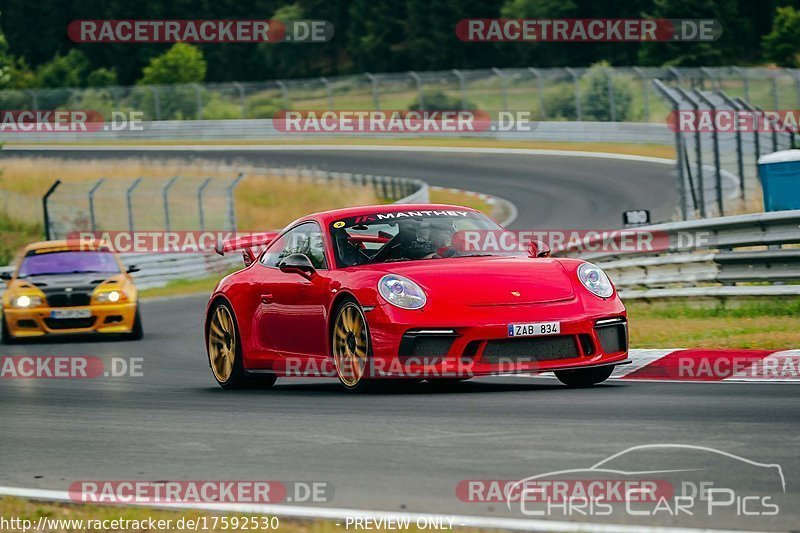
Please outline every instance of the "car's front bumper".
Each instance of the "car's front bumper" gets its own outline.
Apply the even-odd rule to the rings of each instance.
[[[595,305],[585,306],[578,300],[527,305],[475,307],[466,312],[456,313],[448,320],[438,319],[439,313],[400,310],[387,304],[376,306],[366,313],[372,341],[371,374],[375,377],[398,377],[422,379],[434,379],[438,377],[464,377],[499,374],[534,373],[617,364],[627,361],[628,343],[627,319],[624,307],[618,300],[605,302],[600,306]],[[555,321],[560,323],[559,335],[508,337],[508,324],[540,322]]]
[[[10,334],[16,338],[40,337],[47,335],[64,335],[93,333],[114,334],[130,333],[134,326],[137,303],[133,302],[119,303],[80,307],[55,308],[45,307],[26,309],[4,308],[3,313]],[[88,310],[90,314],[89,318],[52,318],[51,312],[64,310]]]

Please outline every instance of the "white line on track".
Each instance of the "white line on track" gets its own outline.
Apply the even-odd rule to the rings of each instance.
[[[453,519],[453,526],[543,532],[635,533],[652,533],[659,532],[682,533],[693,533],[703,531],[726,532],[726,530],[681,528],[615,524],[596,524],[550,520],[491,517],[422,513],[375,511],[354,509],[270,504],[201,503],[183,504],[129,504],[132,506],[178,510],[188,509],[274,515],[293,518],[336,520],[345,520],[349,518],[393,519],[408,520],[413,524],[418,520],[442,520]],[[0,486],[0,495],[39,500],[75,503],[67,491],[5,487]]]

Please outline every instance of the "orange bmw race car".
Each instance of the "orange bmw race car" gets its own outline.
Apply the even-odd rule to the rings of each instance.
[[[47,241],[27,245],[14,273],[3,272],[0,277],[8,283],[2,301],[2,343],[9,343],[17,339],[55,335],[95,333],[121,334],[130,339],[140,339],[144,333],[138,307],[137,290],[130,274],[139,270],[134,266],[125,267],[114,253],[101,249],[90,248],[66,241]]]

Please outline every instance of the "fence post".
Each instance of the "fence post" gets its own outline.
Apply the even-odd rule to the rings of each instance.
[[[377,77],[369,73],[365,73],[365,76],[369,79],[371,84],[372,90],[373,103],[376,111],[380,111],[380,99],[378,83],[379,83]]]
[[[420,110],[423,111],[425,110],[424,92],[423,83],[421,77],[417,73],[413,71],[409,71],[409,75],[416,83],[419,96],[419,102]]]
[[[197,193],[198,208],[200,228],[201,230],[205,230],[204,210],[203,205],[203,194],[206,188],[212,180],[212,177],[207,177],[198,188]]]
[[[744,100],[750,100],[749,91],[749,78],[747,74],[747,71],[738,66],[733,68],[740,76],[742,78],[743,84]]]
[[[529,67],[528,72],[532,74],[536,78],[537,82],[538,91],[539,97],[539,119],[541,120],[545,118],[546,114],[544,102],[544,92],[543,79],[539,70],[533,67]]]
[[[329,109],[332,110],[334,109],[334,97],[331,85],[328,79],[324,77],[320,77],[320,81],[325,85]]]
[[[162,191],[164,212],[165,218],[165,227],[166,231],[170,231],[171,227],[170,220],[170,213],[168,197],[168,193],[171,188],[179,178],[179,176],[173,176],[166,184]]]
[[[120,108],[119,104],[120,100],[118,93],[119,87],[114,86],[110,86],[108,89],[112,97],[113,106],[115,111],[119,112]]]
[[[50,187],[47,191],[42,198],[43,212],[44,219],[45,237],[46,240],[50,240],[51,236],[50,227],[50,222],[48,204],[48,200],[50,196],[54,193],[57,188],[61,183],[61,180],[57,179]]]
[[[31,96],[32,110],[37,111],[38,111],[38,96],[36,91],[34,90],[26,90],[25,92],[29,94]]]
[[[129,229],[132,233],[134,230],[134,226],[132,206],[132,195],[134,191],[142,181],[143,177],[138,177],[133,183],[126,191],[126,202],[128,213],[128,219]]]
[[[564,68],[568,74],[572,77],[574,84],[575,108],[577,121],[582,121],[582,116],[581,101],[580,92],[579,79],[575,71],[569,67]]]
[[[771,82],[771,90],[773,101],[773,109],[776,111],[780,109],[779,99],[777,85],[777,76],[775,75],[770,76]]]
[[[683,77],[681,73],[679,72],[677,68],[673,67],[669,67],[668,70],[675,78],[679,85],[683,85]]]
[[[613,77],[614,71],[610,69],[607,69],[607,74],[608,76],[607,81],[609,97],[609,104],[610,118],[612,122],[616,122],[616,114],[615,95],[614,90]]]
[[[643,99],[643,114],[645,122],[649,122],[650,115],[649,102],[649,97],[648,84],[646,78],[646,76],[639,66],[634,66],[633,68],[636,73],[639,77],[641,82]]]
[[[92,231],[96,231],[96,221],[94,205],[94,195],[95,193],[105,181],[105,178],[99,178],[91,188],[89,191],[88,196],[90,216],[90,220]]]
[[[280,80],[276,80],[276,85],[280,88],[282,96],[283,103],[286,110],[290,109],[291,103],[287,87],[284,82]]]
[[[501,85],[501,89],[503,104],[503,111],[508,111],[507,85],[507,78],[505,74],[497,68],[493,66],[492,71],[496,76],[500,78]]]
[[[740,194],[741,199],[744,203],[746,192],[746,188],[744,170],[741,133],[740,128],[735,128],[735,133],[737,157],[737,168],[739,176]],[[722,90],[718,90],[717,94],[722,98],[725,103],[735,111],[739,111],[740,107]]]
[[[713,90],[715,91],[720,89],[720,83],[718,77],[714,75],[708,67],[700,67],[701,74],[707,75],[711,82],[712,91]]]
[[[194,87],[195,92],[196,114],[196,118],[199,120],[203,118],[203,111],[202,106],[203,108],[202,97],[202,89],[199,84],[193,82],[192,86]]]
[[[797,103],[799,107],[800,105],[800,76],[795,70],[794,74],[795,88],[797,95]]]
[[[241,118],[247,118],[246,107],[246,97],[244,88],[240,83],[235,81],[231,84],[239,91],[240,107],[240,112]]]
[[[161,120],[161,116],[160,99],[158,91],[158,86],[154,85],[149,86],[154,98],[154,109],[156,120]]]
[[[466,110],[468,106],[466,88],[465,79],[463,74],[457,69],[452,69],[453,74],[456,76],[459,82],[459,87],[461,98],[461,104],[462,110]]]
[[[695,148],[696,162],[698,177],[698,194],[699,198],[698,205],[701,217],[706,219],[705,193],[704,188],[704,181],[702,162],[702,155],[701,138],[699,128],[695,128]],[[676,88],[676,90],[690,105],[694,111],[696,116],[699,109],[699,104],[691,97],[687,91],[682,88]]]
[[[758,159],[760,156],[760,139],[759,135],[758,128],[754,128],[754,143],[755,157],[756,165]],[[735,101],[744,109],[752,113],[756,110],[749,103],[745,101],[740,98],[736,98]]]
[[[714,154],[715,176],[715,184],[717,199],[718,216],[724,216],[724,206],[722,190],[721,168],[719,148],[718,132],[716,127],[712,129],[712,139]],[[701,91],[694,89],[693,91],[696,96],[711,109],[712,117],[716,117],[717,108],[712,101],[703,95]]]
[[[231,224],[231,231],[236,231],[237,227],[235,207],[235,200],[234,191],[240,182],[244,177],[244,173],[241,171],[228,187],[226,191],[228,200],[228,219]]]
[[[675,128],[675,139],[677,160],[678,180],[678,191],[680,202],[681,215],[683,220],[687,220],[687,202],[686,187],[683,162],[685,156],[683,151],[682,134],[679,128]],[[666,88],[660,80],[654,78],[653,83],[656,90],[660,92],[667,99],[671,102],[674,111],[677,115],[680,107],[680,101],[673,96]]]

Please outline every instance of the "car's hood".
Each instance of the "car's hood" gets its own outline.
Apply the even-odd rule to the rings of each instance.
[[[385,265],[386,270],[412,279],[423,287],[428,295],[437,298],[449,298],[468,305],[484,306],[497,305],[516,305],[564,300],[574,297],[573,288],[565,270],[556,259],[520,257],[481,257],[438,259]]]
[[[123,282],[123,275],[110,273],[87,273],[85,274],[49,275],[27,277],[18,279],[15,283],[15,287],[35,286],[46,293],[52,291],[71,289],[75,291],[93,291],[99,284],[110,282]]]

